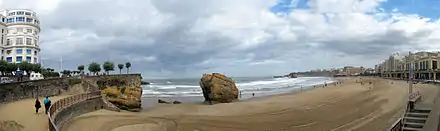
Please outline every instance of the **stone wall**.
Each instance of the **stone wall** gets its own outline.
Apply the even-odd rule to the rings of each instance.
[[[3,103],[10,102],[22,99],[33,98],[37,97],[51,96],[58,95],[67,92],[74,86],[69,84],[69,80],[65,78],[51,78],[53,79],[48,79],[29,81],[20,82],[12,83],[0,84],[0,103]],[[81,88],[81,86],[78,87]]]
[[[92,98],[87,100],[76,103],[68,107],[63,108],[62,110],[57,113],[53,119],[54,119],[54,123],[58,126],[58,128],[62,130],[63,124],[64,124],[73,118],[81,115],[87,113],[95,111],[101,109],[105,109],[105,103],[103,102],[101,97],[95,97],[97,98]]]
[[[123,74],[119,75],[97,76],[88,76],[84,77],[85,83],[84,80],[81,84],[73,85],[69,85],[69,78],[54,78],[39,80],[28,81],[12,83],[0,84],[0,104],[14,101],[23,99],[39,97],[49,96],[53,96],[67,93],[75,94],[87,92],[91,92],[99,90],[96,84],[96,81],[104,77],[117,77],[121,78],[126,79],[128,85],[133,86],[140,86],[141,80],[142,79],[140,74]],[[75,90],[73,92],[70,90]]]
[[[109,102],[105,96],[102,96],[101,98],[104,105],[104,109],[112,111],[120,112],[122,110],[120,109],[110,102]]]

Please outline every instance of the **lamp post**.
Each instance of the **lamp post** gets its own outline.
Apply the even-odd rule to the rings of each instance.
[[[413,92],[413,81],[414,69],[413,65],[414,61],[413,56],[411,52],[409,52],[409,60],[410,64],[409,75],[409,94],[410,96]]]
[[[409,68],[409,85],[408,89],[409,87],[408,92],[408,101],[407,105],[408,103],[407,109],[412,110],[414,106],[414,102],[411,101],[411,97],[413,93],[413,79],[414,69],[413,64],[414,60],[413,56],[411,52],[409,52],[410,70]]]

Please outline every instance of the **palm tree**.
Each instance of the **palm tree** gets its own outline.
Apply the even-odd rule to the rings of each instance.
[[[129,72],[129,70],[131,66],[131,63],[129,62],[127,62],[126,61],[125,66],[127,70],[127,75]]]
[[[121,74],[123,67],[124,69],[124,64],[119,64],[117,65],[120,71],[120,75]]]

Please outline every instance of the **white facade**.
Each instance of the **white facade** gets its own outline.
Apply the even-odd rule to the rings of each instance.
[[[1,59],[8,61],[6,62],[11,62],[20,63],[24,61],[27,61],[31,63],[39,63],[39,56],[40,52],[39,43],[39,35],[40,31],[39,20],[35,12],[29,10],[20,9],[16,10],[5,10],[0,12],[1,22],[0,26],[2,35],[0,39],[1,49],[2,47],[1,53],[2,55]]]

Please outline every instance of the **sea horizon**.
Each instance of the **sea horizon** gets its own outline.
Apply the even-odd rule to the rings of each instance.
[[[288,78],[259,77],[232,77],[241,93],[244,97],[241,99],[248,99],[251,94],[255,94],[255,96],[264,96],[280,94],[292,92],[316,85],[335,82],[334,78],[328,77],[310,77]],[[162,79],[150,80],[150,85],[143,85],[143,94],[142,96],[146,98],[150,97],[159,98],[172,98],[195,97],[200,97],[196,99],[202,99],[202,91],[199,84],[200,78],[183,78],[179,79]]]

